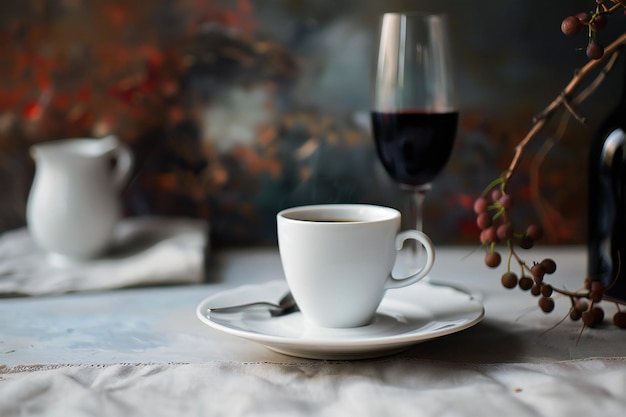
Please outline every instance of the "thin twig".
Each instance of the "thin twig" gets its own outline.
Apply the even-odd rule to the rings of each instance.
[[[586,118],[577,114],[575,110],[572,106],[569,101],[565,96],[564,98],[564,94],[562,91],[561,96],[561,102],[573,118],[574,117],[579,123],[584,124],[586,124]]]
[[[577,105],[580,104],[586,100],[603,82],[607,75],[613,68],[619,57],[621,51],[618,50],[610,56],[609,60],[605,66],[595,79],[580,93],[574,98],[569,102],[573,105]]]
[[[597,60],[590,60],[583,68],[576,72],[574,76],[568,84],[556,98],[540,113],[533,119],[533,125],[527,134],[518,144],[515,149],[515,153],[509,167],[505,172],[503,179],[506,184],[516,170],[520,162],[523,153],[528,143],[541,131],[551,118],[556,110],[565,105],[565,102],[570,100],[573,93],[592,71],[602,64],[608,61],[607,66],[613,64],[611,59],[616,52],[626,44],[626,33],[624,33],[606,48],[603,57]]]
[[[546,140],[533,158],[529,174],[530,189],[533,194],[535,205],[535,209],[540,213],[546,213],[549,211],[554,216],[560,215],[546,200],[542,198],[539,185],[540,176],[539,172],[545,158],[554,145],[564,137],[572,116],[577,117],[579,122],[584,123],[584,119],[578,116],[572,106],[578,105],[585,101],[602,83],[608,74],[613,68],[619,57],[621,51],[618,50],[610,56],[607,63],[589,85],[569,101],[565,100],[563,103],[567,108],[568,112],[563,112],[559,123],[554,135]],[[546,220],[550,217],[542,214],[540,217],[543,221],[544,229],[549,231],[549,234],[554,234],[560,223]]]

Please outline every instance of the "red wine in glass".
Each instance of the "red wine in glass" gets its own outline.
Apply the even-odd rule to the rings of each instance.
[[[409,196],[408,208],[403,215],[409,228],[422,230],[422,212],[425,195],[431,189],[433,181],[443,169],[451,155],[458,123],[458,103],[453,73],[452,51],[449,44],[448,19],[444,14],[416,11],[384,13],[381,18],[378,35],[378,44],[372,94],[371,110],[372,131],[379,159],[390,176]],[[409,252],[418,257],[417,244]]]
[[[396,112],[383,112],[375,111],[371,113],[372,125],[378,156],[386,170],[393,179],[401,185],[414,187],[431,183],[447,163],[452,151],[456,134],[458,121],[458,111],[442,112],[436,112],[415,109]]]

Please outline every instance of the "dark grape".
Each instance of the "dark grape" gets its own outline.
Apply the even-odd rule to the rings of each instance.
[[[574,304],[574,305],[570,311],[570,318],[575,321],[576,321],[581,319],[584,312],[587,311],[588,307],[588,303],[584,300],[578,299]]]
[[[583,26],[582,22],[578,18],[573,16],[569,16],[562,21],[561,25],[561,29],[564,34],[568,36],[572,36],[577,34],[581,30]]]
[[[501,256],[498,252],[492,251],[494,252],[488,252],[485,258],[485,263],[488,267],[495,268],[499,266],[501,262]]]
[[[508,273],[503,274],[501,278],[501,282],[504,287],[510,289],[514,288],[516,287],[518,282],[518,278],[516,274],[511,272],[506,272]]]
[[[589,295],[590,300],[597,303],[598,302],[602,301],[603,297],[603,293],[598,291],[591,291]]]
[[[593,314],[590,312],[592,311],[583,311],[582,315],[581,316],[583,320],[583,323],[585,323],[585,326],[593,327],[596,324],[593,319]]]
[[[533,287],[534,283],[533,279],[527,276],[522,276],[519,281],[519,288],[525,291],[529,290]]]
[[[553,287],[550,285],[545,284],[541,286],[541,294],[545,297],[549,297],[552,295],[553,291]]]
[[[588,304],[586,301],[582,300],[578,300],[575,304],[574,308],[582,313],[588,309]]]
[[[537,296],[541,295],[541,285],[537,284],[534,284],[530,291],[533,296]]]
[[[614,315],[613,319],[613,323],[618,327],[623,329],[626,328],[626,312],[620,311],[619,311]]]
[[[594,315],[597,322],[597,323],[601,323],[604,319],[605,316],[604,311],[602,308],[595,306],[597,307],[593,307],[591,310]]]
[[[535,279],[535,281],[540,283],[543,279],[546,272],[544,268],[541,264],[534,264],[531,268],[531,273]]]
[[[596,42],[592,40],[588,44],[587,48],[586,49],[586,54],[588,58],[593,59],[601,59],[604,54],[604,48]]]
[[[594,307],[590,310],[586,311],[582,313],[582,319],[585,325],[589,327],[593,327],[599,324],[603,321],[604,317],[604,311],[598,307]]]
[[[590,287],[591,291],[600,292],[600,293],[604,292],[605,286],[604,288],[604,284],[600,281],[592,281]]]
[[[539,299],[538,304],[541,310],[546,313],[553,311],[555,304],[554,300],[552,298],[546,297],[544,296]]]
[[[531,249],[534,245],[534,240],[527,236],[525,236],[520,239],[519,246],[523,249]]]
[[[599,302],[601,301],[603,297],[604,287],[603,283],[599,281],[593,281],[591,284],[591,290],[589,296],[590,300],[594,302]]]
[[[551,259],[547,258],[543,260],[542,260],[540,264],[544,270],[546,274],[552,274],[556,271],[557,267],[556,262]]]
[[[608,22],[606,15],[598,15],[590,22],[591,26],[595,31],[599,31],[603,30],[606,26]]]

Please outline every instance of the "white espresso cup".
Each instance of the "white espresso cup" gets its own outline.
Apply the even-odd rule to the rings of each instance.
[[[359,327],[371,323],[386,290],[411,285],[423,278],[431,270],[435,257],[434,247],[428,236],[418,230],[406,230],[399,233],[401,216],[399,211],[392,208],[360,204],[332,204],[295,207],[277,213],[277,227],[280,256],[287,283],[305,319],[315,326],[333,328]],[[415,239],[425,248],[426,258],[424,265],[416,267],[416,272],[406,277],[393,277],[392,273],[397,253],[408,239]]]

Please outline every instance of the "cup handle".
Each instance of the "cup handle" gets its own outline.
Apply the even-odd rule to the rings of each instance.
[[[114,152],[114,154],[116,161],[115,169],[113,173],[113,185],[119,190],[125,185],[129,177],[134,161],[133,155],[129,147],[120,142]]]
[[[435,258],[435,253],[434,246],[430,238],[422,232],[415,230],[406,230],[399,233],[396,237],[396,250],[399,251],[403,246],[405,240],[413,239],[421,243],[425,250],[426,254],[426,263],[413,274],[404,278],[395,278],[390,274],[385,284],[385,289],[401,288],[416,283],[428,274],[432,268]]]

